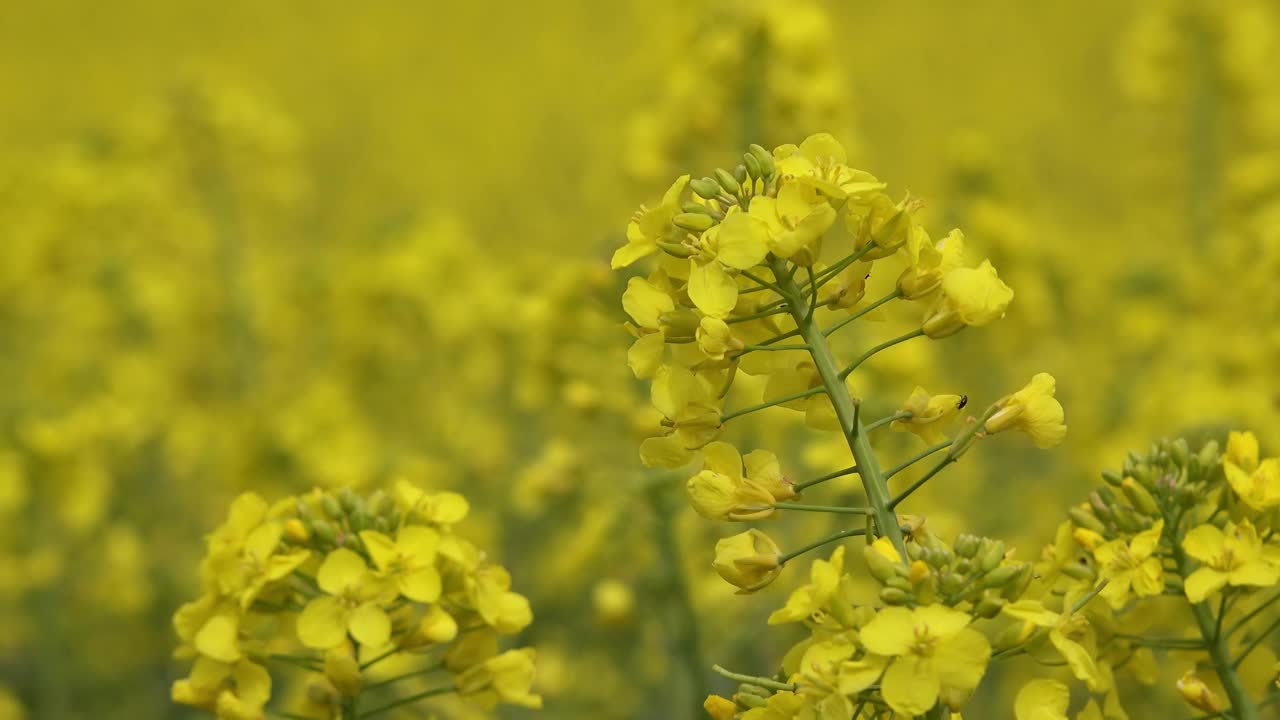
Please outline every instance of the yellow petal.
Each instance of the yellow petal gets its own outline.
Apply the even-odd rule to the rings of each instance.
[[[1183,548],[1194,558],[1203,562],[1209,562],[1221,555],[1225,547],[1225,537],[1220,529],[1212,525],[1204,524],[1194,528],[1187,533],[1183,541]]]
[[[397,559],[399,555],[395,542],[384,534],[376,531],[366,530],[358,534],[377,568],[382,571],[386,571]],[[344,581],[352,582],[357,581],[361,574],[367,569],[361,560],[359,569],[355,571],[354,579],[343,576]],[[338,593],[346,583],[342,583],[331,589],[321,584],[322,588],[331,593]],[[349,568],[339,566],[331,568],[330,573],[348,572]],[[336,582],[336,575],[330,575],[328,579],[331,583]],[[325,565],[329,564],[330,555],[325,561]]]
[[[439,599],[442,587],[441,577],[435,567],[426,567],[401,575],[399,582],[399,589],[402,595],[418,602],[429,603],[434,602]]]
[[[385,611],[375,603],[369,602],[361,605],[351,612],[349,619],[349,628],[352,635],[360,644],[375,648],[381,647],[389,641],[391,632],[391,625],[390,620]]]
[[[915,637],[915,621],[912,611],[901,607],[888,607],[879,611],[876,615],[861,631],[860,640],[869,651],[878,655],[895,656],[908,654]]]
[[[241,656],[238,640],[239,617],[232,613],[226,612],[215,615],[205,622],[195,637],[194,644],[198,652],[215,660],[223,662],[236,662]]]
[[[334,597],[320,597],[310,601],[297,619],[296,628],[299,639],[305,646],[318,649],[327,649],[343,642],[346,637],[346,615],[341,603]]]
[[[1193,603],[1201,602],[1212,593],[1216,592],[1226,585],[1228,578],[1227,574],[1208,567],[1201,567],[1191,574],[1186,580],[1184,587],[1188,600]]]
[[[716,236],[718,243],[716,259],[730,267],[745,270],[760,264],[768,253],[768,238],[767,227],[762,221],[743,212],[731,212],[719,226]]]
[[[430,528],[421,526],[406,526],[400,530],[397,536],[397,546],[400,552],[415,565],[422,565],[429,564],[434,561],[440,540],[439,533]]]
[[[943,685],[950,689],[970,691],[977,687],[983,676],[991,654],[990,644],[985,635],[971,628],[965,627],[950,637],[945,637],[939,641],[933,659],[935,668]]]
[[[1070,691],[1066,685],[1058,681],[1046,679],[1036,679],[1027,683],[1019,690],[1015,702],[1015,715],[1017,720],[1067,720],[1066,711],[1070,701]]]
[[[660,333],[649,333],[636,340],[629,349],[627,357],[628,365],[637,379],[650,379],[657,373],[662,364],[666,345],[664,336]]]
[[[699,310],[713,317],[724,318],[733,310],[737,303],[738,287],[735,281],[729,276],[718,262],[699,263],[691,260],[691,269],[687,288],[689,296]]]
[[[915,656],[909,655],[897,659],[889,667],[882,680],[881,686],[883,697],[893,710],[898,713],[912,717],[923,715],[937,703],[940,687],[940,678]]]

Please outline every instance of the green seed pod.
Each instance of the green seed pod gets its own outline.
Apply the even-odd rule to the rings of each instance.
[[[1126,478],[1122,485],[1123,492],[1135,508],[1149,516],[1160,516],[1159,506],[1154,498],[1146,488],[1139,484],[1131,478]]]
[[[989,595],[985,595],[976,605],[974,612],[978,617],[989,619],[993,618],[999,615],[1007,602],[1002,598]]]
[[[767,706],[767,700],[763,697],[752,694],[739,694],[734,696],[733,700],[741,707],[747,709],[762,708]]]
[[[730,173],[722,169],[716,169],[714,174],[717,182],[724,192],[732,196],[737,195],[741,188],[740,182]]]
[[[757,158],[753,155],[748,153],[743,156],[743,164],[749,177],[757,179],[762,177],[762,169]]]
[[[898,565],[890,560],[870,546],[864,546],[863,553],[869,572],[879,581],[883,583],[896,576],[896,569]]]
[[[772,695],[772,692],[764,687],[749,683],[744,683],[739,686],[738,691],[738,695],[748,695],[760,698],[767,698]]]
[[[774,159],[770,152],[758,144],[753,144],[749,146],[750,154],[755,157],[761,169],[762,176],[767,178],[773,175],[776,171],[776,167]]]
[[[908,602],[910,596],[908,592],[902,589],[894,587],[886,587],[881,589],[880,594],[881,601],[888,605],[902,605]]]
[[[1104,470],[1101,474],[1103,480],[1109,485],[1115,487],[1119,487],[1123,478],[1121,474],[1113,470]]]
[[[984,572],[990,572],[996,569],[1000,564],[1004,557],[1006,548],[1004,543],[998,540],[994,540],[982,551],[979,557],[979,565]]]
[[[971,558],[975,556],[979,548],[979,538],[973,535],[965,533],[958,536],[955,542],[955,552],[960,556],[966,558]]]
[[[709,214],[694,213],[685,212],[676,215],[673,220],[673,225],[690,232],[698,233],[706,231],[715,225],[714,219]]]
[[[720,186],[716,180],[710,177],[694,179],[688,184],[698,196],[708,200],[716,198],[721,192]]]

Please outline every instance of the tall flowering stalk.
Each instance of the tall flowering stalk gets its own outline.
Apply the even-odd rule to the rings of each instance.
[[[650,380],[652,402],[663,417],[659,434],[644,441],[639,452],[645,465],[677,468],[700,457],[704,467],[687,481],[688,498],[698,514],[716,521],[759,521],[787,512],[827,512],[850,517],[849,528],[786,553],[760,529],[724,539],[717,545],[715,567],[723,578],[749,593],[775,580],[786,563],[807,551],[864,534],[870,573],[881,583],[879,611],[851,604],[852,581],[844,572],[844,547],[814,566],[812,577],[769,622],[805,622],[815,631],[785,682],[720,671],[764,693],[732,701],[713,696],[706,707],[719,718],[766,709],[790,717],[804,708],[849,718],[872,706],[911,716],[959,709],[978,683],[992,651],[986,636],[968,627],[974,619],[994,617],[1027,586],[1032,566],[1007,559],[1003,543],[964,535],[952,548],[897,509],[920,487],[962,457],[978,439],[1009,429],[1024,430],[1040,447],[1054,446],[1066,432],[1053,378],[1043,374],[963,423],[949,438],[944,430],[968,405],[967,396],[915,390],[898,409],[866,422],[853,374],[884,350],[920,338],[939,340],[1001,317],[1014,296],[989,262],[966,264],[959,230],[935,242],[913,217],[920,203],[909,195],[895,202],[874,175],[848,166],[845,149],[828,134],[770,151],[753,145],[733,171],[721,169],[701,178],[680,177],[655,207],[642,207],[628,228],[627,242],[612,258],[617,270],[654,256],[654,267],[646,277],[631,277],[622,299],[635,340],[627,359],[637,377]],[[803,412],[808,426],[842,433],[852,462],[845,470],[800,482],[788,478],[772,450],[745,452],[718,438],[731,421],[775,406]],[[917,329],[873,344],[858,356],[843,359],[831,344],[832,336],[894,301],[916,304],[921,310]],[[800,503],[802,494],[835,477],[857,474],[867,502],[857,507]],[[917,434],[928,446],[911,457],[887,466],[872,447],[872,434],[888,427]],[[864,299],[867,277],[877,262],[893,257],[906,261],[892,292],[875,300]],[[740,409],[725,407],[730,388],[741,375],[764,376],[764,397]],[[931,457],[933,463],[915,482],[894,495],[888,480]]]

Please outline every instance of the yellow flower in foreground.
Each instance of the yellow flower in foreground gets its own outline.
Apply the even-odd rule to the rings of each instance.
[[[297,634],[303,644],[311,648],[328,649],[345,641],[348,633],[363,645],[378,647],[386,644],[390,638],[391,622],[378,601],[387,594],[384,583],[373,574],[359,555],[347,548],[339,548],[328,555],[317,572],[316,580],[321,589],[329,594],[310,600],[297,620]]]
[[[689,181],[689,176],[685,175],[677,179],[664,195],[660,204],[652,209],[642,206],[627,227],[627,243],[616,251],[611,260],[612,269],[623,268],[657,251],[658,243],[671,240],[674,232],[678,230],[672,223],[674,216],[680,212],[680,198]]]
[[[665,416],[664,426],[669,429],[666,435],[647,439],[641,444],[640,454],[645,466],[673,468],[681,466],[693,458],[693,452],[711,442],[720,431],[721,424],[718,403],[707,380],[684,367],[664,366],[657,373],[651,387],[651,401],[655,408]]]
[[[991,653],[990,643],[983,634],[969,627],[971,618],[967,613],[941,605],[930,605],[912,610],[901,607],[889,607],[882,610],[862,629],[859,639],[870,653],[893,658],[881,681],[881,689],[885,700],[895,712],[910,716],[922,715],[937,704],[941,693],[967,693],[976,688],[984,673]]]
[[[957,416],[964,405],[964,397],[955,394],[930,395],[924,388],[917,386],[901,408],[899,412],[911,412],[911,417],[892,421],[891,426],[895,431],[907,431],[915,434],[927,443],[934,444],[942,441],[945,437],[941,427]]]
[[[784,607],[773,612],[768,619],[768,624],[773,625],[802,621],[808,618],[827,604],[838,589],[843,569],[845,548],[841,546],[833,551],[830,561],[815,560],[811,566],[810,583],[800,587],[791,593]]]
[[[1070,595],[1067,599],[1067,606],[1061,614],[1047,609],[1040,603],[1033,600],[1022,600],[1006,605],[1002,611],[1005,615],[1021,620],[1029,627],[1049,628],[1049,640],[1067,663],[1076,677],[1088,684],[1091,690],[1098,691],[1105,689],[1106,682],[1090,652],[1081,644],[1072,638],[1072,632],[1088,629],[1088,623],[1083,617],[1075,616],[1070,612]]]
[[[713,566],[722,578],[740,589],[739,594],[745,594],[756,591],[772,582],[782,572],[779,563],[780,549],[774,541],[761,531],[753,529],[746,532],[719,540],[716,545]]]
[[[899,275],[897,286],[907,300],[922,300],[931,298],[939,290],[944,276],[961,265],[964,246],[964,234],[955,228],[944,238],[935,244],[923,228],[915,225],[906,246],[909,266]]]
[[[1056,379],[1047,373],[1037,373],[1028,385],[1001,401],[1001,409],[986,421],[984,429],[991,434],[1010,429],[1020,430],[1027,433],[1037,447],[1047,448],[1059,445],[1065,436],[1067,429],[1064,423],[1064,410],[1055,397]]]
[[[688,480],[686,487],[691,504],[700,515],[711,520],[725,520],[740,521],[765,519],[774,513],[774,497],[764,486],[744,476],[742,459],[734,446],[724,442],[713,442],[704,447],[704,469]]]
[[[1262,542],[1252,524],[1245,520],[1239,526],[1228,522],[1225,531],[1209,524],[1201,525],[1188,532],[1183,541],[1183,546],[1189,555],[1203,564],[1186,579],[1185,592],[1191,602],[1198,603],[1227,585],[1268,587],[1280,583],[1280,565],[1275,558],[1267,556]]]
[[[499,702],[533,708],[542,708],[542,698],[531,691],[535,675],[535,651],[531,647],[502,653],[468,669],[459,676],[456,683],[460,694],[471,697],[487,707],[491,707]]]
[[[1223,457],[1224,470],[1229,484],[1242,501],[1255,510],[1262,512],[1280,505],[1280,458],[1270,458],[1259,462],[1258,441],[1252,432],[1230,432],[1227,449]]]
[[[984,326],[1003,316],[1014,295],[1013,291],[1000,280],[996,271],[989,261],[985,261],[977,268],[957,268],[948,273],[942,280],[942,292],[926,315],[923,325],[924,333],[931,338],[942,338],[955,333],[968,326]]]
[[[1121,609],[1132,594],[1138,597],[1159,595],[1163,590],[1163,568],[1159,559],[1154,553],[1158,546],[1163,528],[1163,520],[1158,520],[1151,528],[1135,535],[1127,544],[1123,538],[1108,542],[1093,549],[1094,556],[1098,564],[1100,577],[1109,581],[1100,594],[1115,609]]]
[[[440,539],[438,533],[429,528],[420,526],[407,526],[400,529],[395,541],[378,531],[362,531],[359,535],[379,572],[379,576],[393,583],[402,595],[412,600],[427,603],[437,601],[441,592],[441,577],[434,564]]]

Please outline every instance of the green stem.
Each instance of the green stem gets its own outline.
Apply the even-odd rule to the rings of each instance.
[[[744,408],[721,417],[722,424],[732,419],[754,412],[808,397],[821,393],[826,392],[826,388],[822,386],[818,386],[807,390]]]
[[[916,455],[885,472],[885,479],[887,480],[891,478],[899,472],[934,453],[951,445],[952,441],[948,440],[925,449]]]
[[[793,490],[800,492],[808,488],[836,478],[852,474],[857,474],[858,470],[856,466],[851,466],[795,485]]]
[[[1228,637],[1234,634],[1245,626],[1250,621],[1259,614],[1264,611],[1280,599],[1280,593],[1276,594],[1263,602],[1234,624],[1225,632]]]
[[[435,696],[451,693],[455,691],[455,687],[449,686],[434,689],[415,694],[386,704],[361,714],[362,718],[370,718],[396,708],[421,700]]]
[[[869,508],[834,506],[823,506],[802,504],[786,503],[775,503],[773,507],[777,509],[811,512],[822,512],[840,514],[870,515],[875,513]]]
[[[947,456],[940,461],[924,475],[915,481],[891,500],[889,504],[889,508],[895,508],[917,490],[925,484],[952,462],[955,462],[955,458]]]
[[[366,691],[386,686],[405,679],[430,674],[443,669],[443,663],[436,663],[431,666],[421,669],[400,674],[377,682],[364,685],[364,690]]]
[[[885,425],[897,420],[909,419],[915,414],[907,411],[898,412],[875,421],[865,426],[865,431],[871,432]]]
[[[829,336],[884,304],[902,296],[901,290],[895,289],[894,291],[857,311],[822,331],[822,336]]]
[[[888,537],[901,557],[907,558],[905,543],[895,514],[889,504],[889,492],[876,456],[870,446],[867,435],[857,416],[859,409],[845,387],[825,335],[813,318],[807,315],[807,305],[798,287],[792,279],[783,283],[784,295],[802,337],[810,348],[809,352],[832,404],[859,471],[859,475],[870,505],[878,534]],[[772,256],[769,261],[775,277],[780,277],[784,261]]]
[[[364,663],[359,666],[360,670],[364,670],[401,651],[400,648],[396,647]]]
[[[1280,618],[1278,618],[1264,630],[1244,649],[1231,665],[1233,669],[1238,668],[1243,662],[1261,643],[1265,641],[1270,634],[1278,628],[1280,628]]]
[[[1232,716],[1237,720],[1259,720],[1258,709],[1250,698],[1232,660],[1227,636],[1217,632],[1218,623],[1207,601],[1192,603],[1188,600],[1194,614],[1203,640],[1232,708]],[[1193,570],[1191,562],[1182,547],[1177,531],[1178,521],[1171,523],[1166,519],[1165,533],[1173,552],[1180,577],[1188,577]]]
[[[920,328],[886,341],[875,346],[867,351],[839,373],[839,377],[842,381],[851,374],[864,362],[879,352],[896,345],[917,337],[921,337],[925,335],[923,328]]]
[[[862,248],[856,251],[820,273],[817,277],[816,283],[817,289],[823,286],[846,268],[861,258],[877,246],[873,241]]]
[[[735,357],[755,351],[779,351],[808,350],[808,346],[803,344],[783,345],[771,345],[758,344],[754,345],[746,345],[740,350],[735,353]]]
[[[726,320],[726,324],[735,324],[764,318],[786,312],[783,301],[778,301],[768,305],[757,312],[747,315],[732,317]]]
[[[829,543],[837,541],[845,538],[865,535],[865,528],[852,528],[834,534],[804,546],[798,549],[780,556],[778,560],[779,565],[784,565],[789,561],[800,555]]]

